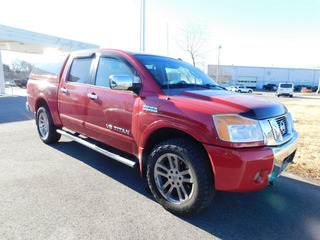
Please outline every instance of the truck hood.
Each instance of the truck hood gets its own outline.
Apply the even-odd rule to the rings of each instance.
[[[254,119],[265,119],[285,114],[287,111],[286,107],[282,104],[270,101],[260,98],[240,93],[236,93],[228,91],[220,90],[198,90],[194,91],[184,91],[176,96],[194,99],[215,103],[223,106],[230,107],[236,110],[242,116]]]

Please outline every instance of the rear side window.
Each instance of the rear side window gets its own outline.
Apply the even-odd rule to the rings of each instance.
[[[109,77],[112,75],[133,76],[133,74],[126,64],[121,61],[117,59],[111,58],[101,57],[99,61],[96,77],[96,81],[95,85],[109,88]]]
[[[69,75],[68,82],[73,82],[85,84],[89,84],[89,77],[92,59],[93,58],[82,58],[80,59],[74,59],[73,61]]]
[[[291,84],[281,84],[280,87],[283,88],[291,88],[294,86]]]

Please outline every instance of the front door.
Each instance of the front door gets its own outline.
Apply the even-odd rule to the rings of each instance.
[[[137,117],[134,110],[138,109],[139,97],[137,94],[131,91],[112,90],[109,85],[109,77],[114,75],[121,76],[130,75],[133,79],[136,74],[133,68],[128,66],[124,61],[119,58],[113,57],[99,57],[95,79],[95,85],[90,87],[87,93],[91,98],[88,104],[87,111],[86,121],[85,125],[88,135],[106,144],[117,148],[130,154],[134,154],[137,148],[134,139],[134,135],[135,135],[133,126],[137,126]]]

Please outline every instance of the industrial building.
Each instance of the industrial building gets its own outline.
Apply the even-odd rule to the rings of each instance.
[[[264,84],[265,85],[270,83],[278,85],[280,83],[292,83],[295,85],[303,85],[318,86],[320,77],[320,69],[287,68],[265,67],[240,66],[228,65],[220,65],[217,70],[217,65],[208,65],[208,75],[217,82],[221,85],[226,87],[231,85],[242,84],[248,87],[258,89],[262,89]]]

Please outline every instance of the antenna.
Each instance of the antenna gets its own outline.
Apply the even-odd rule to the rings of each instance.
[[[169,69],[169,58],[168,60],[169,56],[169,23],[167,23],[167,66]],[[170,98],[169,95],[170,97],[169,90],[170,92],[169,86],[169,82],[168,80],[167,87],[167,100],[170,100]]]

